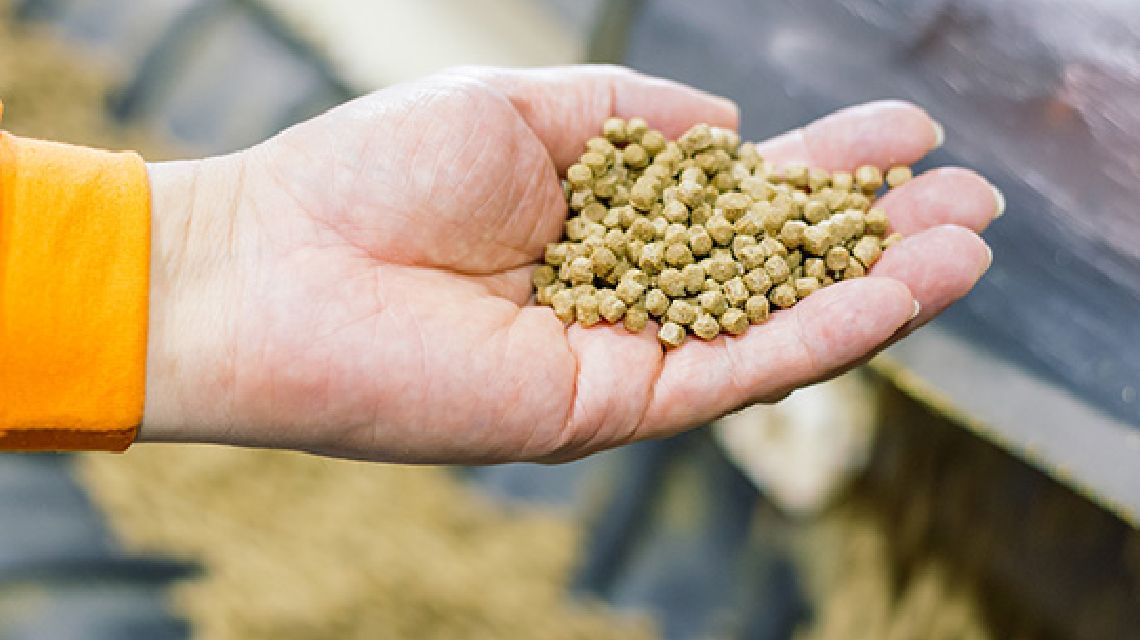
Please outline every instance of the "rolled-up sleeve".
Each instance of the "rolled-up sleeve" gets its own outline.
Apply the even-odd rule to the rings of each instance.
[[[22,138],[0,131],[0,450],[124,450],[133,440],[142,417],[145,394],[150,226],[150,200],[146,165],[136,153],[104,151]]]

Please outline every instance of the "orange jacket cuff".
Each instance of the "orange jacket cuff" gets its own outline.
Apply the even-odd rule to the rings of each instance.
[[[137,154],[108,152],[16,137],[0,130],[0,450],[125,450],[134,438],[143,413],[148,302],[150,197],[145,164]]]

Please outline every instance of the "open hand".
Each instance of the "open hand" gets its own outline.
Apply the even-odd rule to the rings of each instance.
[[[292,448],[345,457],[410,462],[560,461],[645,438],[666,436],[707,422],[746,404],[777,400],[796,388],[836,375],[934,316],[968,291],[990,264],[989,250],[977,235],[1000,210],[1000,199],[987,181],[965,169],[943,168],[918,177],[880,200],[904,241],[887,251],[868,277],[830,286],[738,337],[722,336],[708,343],[693,339],[666,355],[652,325],[638,336],[614,326],[565,327],[547,307],[530,306],[530,273],[547,243],[559,239],[566,211],[559,177],[608,115],[642,116],[671,138],[698,122],[735,128],[737,109],[728,102],[676,84],[608,66],[536,70],[461,69],[357,99],[246,151],[217,159],[153,165],[154,226],[148,396],[142,439],[211,442]],[[761,153],[778,164],[796,160],[831,170],[915,162],[940,143],[940,129],[920,108],[901,102],[878,102],[850,108],[761,144]]]

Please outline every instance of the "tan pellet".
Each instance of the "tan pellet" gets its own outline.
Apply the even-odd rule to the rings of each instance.
[[[532,283],[537,288],[545,287],[554,283],[557,279],[557,275],[553,268],[549,265],[541,265],[536,268],[532,274]]]
[[[718,282],[724,283],[737,275],[737,263],[729,257],[718,256],[711,259],[706,268],[707,272],[710,277]]]
[[[854,179],[852,174],[848,172],[834,172],[831,177],[831,186],[838,191],[843,192],[851,191],[854,186]]]
[[[752,203],[752,199],[742,193],[736,192],[734,193],[724,193],[717,197],[715,207],[723,210],[727,219],[733,221],[741,217]]]
[[[798,299],[795,288],[790,284],[785,283],[778,285],[772,289],[768,295],[771,302],[780,308],[789,308],[795,304]]]
[[[661,243],[655,242],[650,242],[643,247],[637,262],[638,267],[651,275],[659,273],[664,266],[664,247]]]
[[[808,186],[809,180],[809,169],[805,164],[799,163],[791,163],[786,166],[783,172],[785,180],[794,186],[802,188]]]
[[[666,320],[683,325],[689,325],[696,319],[697,311],[696,307],[686,300],[682,299],[674,299],[671,303],[666,313]]]
[[[684,180],[677,188],[676,194],[679,201],[689,207],[695,207],[703,202],[705,192],[704,187],[701,183],[695,180]],[[695,170],[703,177],[703,172],[698,169]]]
[[[623,119],[615,117],[607,119],[603,124],[602,130],[605,139],[614,144],[621,144],[626,142],[628,138],[626,123]]]
[[[580,257],[574,259],[569,266],[569,276],[572,284],[584,284],[592,282],[594,278],[594,270],[593,261],[587,257]]]
[[[645,308],[652,316],[659,317],[664,315],[670,306],[670,299],[661,289],[655,288],[649,291],[645,296]]]
[[[803,272],[805,276],[814,277],[818,279],[821,279],[827,275],[828,267],[823,259],[815,258],[810,258],[805,260],[803,266]]]
[[[602,223],[606,214],[608,213],[608,208],[600,202],[593,202],[583,207],[580,213],[581,217],[590,222],[595,223]]]
[[[889,168],[885,179],[888,186],[894,188],[901,186],[914,177],[910,166],[900,165]]]
[[[891,234],[882,240],[881,246],[885,250],[891,247],[900,242],[904,238],[901,234],[896,232]]]
[[[639,269],[632,268],[622,275],[622,280],[630,280],[635,282],[643,287],[648,287],[650,283],[650,278],[647,274]]]
[[[641,144],[649,154],[656,156],[666,149],[667,141],[661,132],[654,130],[648,130],[641,138]]]
[[[885,211],[880,208],[871,208],[866,213],[864,219],[866,232],[875,235],[882,235],[887,232],[889,225],[889,220]]]
[[[750,323],[753,324],[760,324],[764,322],[769,318],[770,312],[770,306],[768,298],[763,295],[753,295],[747,299],[744,309]]]
[[[729,244],[734,237],[735,231],[733,226],[723,214],[715,213],[704,226],[709,234],[716,243],[722,246]]]
[[[788,247],[775,238],[771,237],[766,237],[758,243],[766,257],[777,256],[786,257],[790,254]]]
[[[561,265],[566,258],[567,252],[567,246],[562,243],[550,243],[545,247],[544,259],[547,265],[554,267]]]
[[[616,293],[619,298],[628,305],[632,305],[642,298],[647,288],[639,282],[632,279],[623,277],[616,287]]]
[[[655,237],[655,229],[651,221],[643,216],[637,216],[629,227],[628,233],[630,238],[634,240],[639,240],[645,242],[651,242]]]
[[[735,306],[742,306],[751,295],[749,290],[740,277],[734,277],[724,283],[724,293],[729,303]]]
[[[595,275],[602,277],[610,273],[617,264],[617,257],[613,251],[604,246],[600,246],[593,251],[590,257]]]
[[[869,268],[873,266],[878,260],[881,255],[882,251],[879,239],[873,236],[865,236],[856,242],[852,250],[853,255],[864,267]]]
[[[725,295],[720,291],[704,291],[698,295],[698,302],[702,310],[715,316],[723,314],[728,308],[728,301]]]
[[[684,341],[686,334],[686,329],[682,326],[674,322],[665,322],[661,327],[658,333],[658,339],[661,344],[670,349],[679,347]]]
[[[831,176],[828,171],[813,167],[809,171],[808,187],[813,193],[818,192],[829,185],[831,181]]]
[[[609,161],[607,157],[601,153],[595,152],[587,152],[581,156],[580,163],[591,169],[592,173],[595,178],[601,178],[606,172],[609,167]]]
[[[865,211],[869,209],[871,201],[864,193],[852,192],[847,195],[845,202],[845,208]]]
[[[883,184],[883,177],[881,172],[877,167],[870,165],[864,165],[855,170],[854,176],[855,182],[857,187],[865,192],[873,192],[879,189]]]
[[[808,226],[806,223],[800,220],[789,220],[783,224],[778,239],[788,248],[798,248],[803,244]]]
[[[748,318],[745,312],[736,308],[729,308],[719,317],[719,323],[722,331],[731,335],[737,336],[743,334],[749,324]]]
[[[837,246],[829,249],[826,255],[826,268],[835,271],[840,271],[847,268],[850,260],[850,254],[846,248],[841,246]]]
[[[636,209],[630,205],[626,204],[622,204],[612,208],[618,212],[618,219],[620,227],[624,229],[629,229],[636,221],[642,217]]]
[[[813,225],[804,230],[803,248],[810,253],[817,256],[824,256],[833,243],[829,228],[819,225]]]
[[[689,240],[690,249],[694,256],[701,257],[709,255],[714,245],[714,243],[707,231],[702,225],[695,225],[690,229]]]
[[[634,141],[639,140],[649,131],[649,126],[647,121],[641,117],[635,116],[628,119],[626,126],[626,132],[629,139]]]
[[[566,289],[565,283],[561,282],[556,282],[549,285],[543,286],[536,289],[535,298],[537,303],[541,305],[550,305],[555,294]]]
[[[573,291],[569,290],[563,290],[552,296],[550,303],[556,316],[565,323],[572,323],[575,319],[576,314],[575,295]]]
[[[662,215],[671,223],[686,223],[689,218],[689,209],[687,205],[679,200],[671,200],[665,203],[662,210]]]
[[[765,294],[772,286],[772,279],[765,268],[756,268],[744,274],[741,279],[752,294]]]
[[[741,251],[737,252],[736,256],[744,270],[749,270],[755,269],[763,265],[767,257],[764,251],[757,243],[753,245],[744,247]]]
[[[584,294],[577,297],[575,301],[576,319],[578,323],[586,327],[592,326],[598,323],[601,319],[598,299],[596,294]]]
[[[811,224],[816,224],[826,219],[831,215],[826,203],[820,200],[809,200],[803,208],[803,216],[805,221]]]
[[[820,279],[808,276],[795,279],[794,286],[797,297],[801,299],[804,298],[820,289]]]
[[[580,189],[591,184],[595,176],[594,172],[586,164],[577,163],[570,166],[567,170],[567,180],[574,189]]]
[[[622,319],[628,308],[627,304],[617,296],[612,295],[604,298],[599,305],[599,311],[602,317],[607,321],[611,323],[615,323]]]
[[[760,244],[754,236],[750,235],[742,235],[738,234],[733,239],[729,247],[732,257],[739,259],[741,251],[745,248],[753,246],[759,247]]]
[[[681,271],[672,267],[666,267],[658,276],[657,281],[657,285],[665,294],[671,298],[676,298],[685,296],[687,287]]]
[[[648,164],[649,156],[646,150],[640,144],[632,143],[625,147],[622,154],[623,163],[628,167],[638,169],[644,168]]]
[[[707,148],[712,145],[713,139],[710,127],[704,124],[697,124],[684,133],[678,140],[678,144],[685,153],[690,154],[694,154]]]
[[[591,152],[598,153],[608,158],[612,158],[614,155],[615,147],[610,141],[602,137],[593,137],[586,141],[586,151]]]
[[[749,237],[754,237],[761,233],[764,229],[763,223],[759,215],[755,213],[749,212],[743,215],[734,222],[734,231],[737,235],[736,238]]]
[[[848,266],[843,273],[843,279],[850,279],[862,277],[866,276],[866,271],[863,265],[858,260],[850,260]]]
[[[695,264],[686,264],[681,271],[685,287],[688,293],[694,294],[701,291],[705,280],[707,276],[705,269],[701,265]]]
[[[787,280],[790,275],[791,270],[785,258],[781,256],[771,256],[766,261],[764,267],[769,277],[773,283],[782,283]]]
[[[705,312],[700,312],[691,325],[691,329],[695,335],[704,340],[711,340],[716,338],[720,331],[720,325],[714,316]]]
[[[755,200],[766,202],[772,191],[768,182],[762,178],[751,175],[741,179],[738,184],[740,191],[746,194]]]
[[[622,257],[626,256],[627,241],[625,233],[619,229],[610,229],[603,238],[603,245],[616,255]]]
[[[687,243],[678,243],[668,244],[665,250],[665,262],[670,265],[676,267],[682,267],[694,263],[694,256]]]
[[[644,329],[648,322],[649,318],[649,314],[645,308],[641,306],[631,306],[626,312],[623,319],[623,324],[627,330],[634,333],[638,333]]]
[[[650,211],[657,198],[657,193],[651,184],[640,182],[633,185],[630,189],[629,193],[630,203],[636,208],[642,211]]]
[[[690,220],[693,225],[706,225],[708,221],[713,216],[713,208],[707,203],[702,202],[691,209]]]

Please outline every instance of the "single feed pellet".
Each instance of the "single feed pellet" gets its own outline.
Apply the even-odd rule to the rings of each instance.
[[[668,349],[679,347],[690,333],[705,341],[723,334],[742,335],[750,324],[763,324],[773,311],[793,307],[798,301],[835,282],[863,276],[901,236],[890,233],[887,214],[871,204],[881,189],[898,187],[912,178],[910,166],[894,166],[885,171],[867,164],[849,172],[829,172],[800,163],[777,166],[762,157],[754,143],[742,143],[736,132],[698,123],[674,141],[638,118],[607,118],[598,137],[589,139],[579,160],[567,169],[563,185],[570,213],[561,241],[547,245],[543,259],[532,275],[536,303],[550,306],[561,321],[590,327],[601,322],[622,323],[629,332],[640,333],[653,319],[659,323],[658,340]]]

